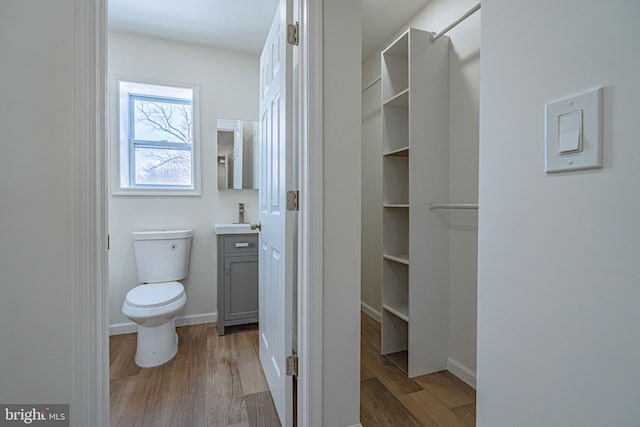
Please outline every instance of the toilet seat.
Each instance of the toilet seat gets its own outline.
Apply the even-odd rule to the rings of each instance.
[[[135,287],[128,292],[125,299],[125,303],[131,307],[144,308],[160,307],[171,303],[180,299],[185,295],[183,285],[178,282],[165,282],[161,283],[144,284]]]

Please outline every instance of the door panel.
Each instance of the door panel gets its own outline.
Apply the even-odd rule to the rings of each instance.
[[[261,223],[259,261],[260,277],[259,281],[260,359],[281,423],[288,426],[293,424],[292,403],[292,378],[286,376],[286,357],[292,353],[292,296],[294,264],[293,240],[294,212],[286,211],[286,191],[293,188],[292,89],[292,49],[286,42],[286,23],[291,21],[293,0],[280,0],[279,9],[276,13],[260,59],[260,152],[259,219]]]

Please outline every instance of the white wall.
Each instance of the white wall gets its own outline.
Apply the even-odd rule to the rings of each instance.
[[[382,134],[381,95],[380,82],[361,94],[362,124],[361,135],[362,140],[361,161],[362,169],[361,202],[362,216],[361,233],[361,299],[363,308],[369,314],[380,318],[382,306],[382,202]],[[380,75],[380,50],[362,63],[362,82],[363,86],[368,84]]]
[[[134,78],[150,79],[155,81],[198,84],[200,104],[200,139],[202,180],[201,185],[202,195],[198,197],[111,196],[109,202],[109,227],[111,248],[109,254],[110,325],[131,323],[120,311],[127,292],[137,284],[133,247],[130,237],[132,231],[155,229],[190,229],[194,230],[189,277],[183,282],[187,296],[187,304],[180,316],[193,316],[195,321],[211,321],[217,313],[216,290],[216,248],[213,230],[214,224],[238,221],[238,202],[246,203],[245,221],[255,221],[257,217],[257,190],[217,191],[216,134],[217,118],[258,120],[259,58],[255,55],[112,32],[109,36],[109,53],[108,60],[109,74]],[[116,165],[117,141],[112,137],[117,134],[116,107],[113,102],[110,107],[110,142],[112,161],[111,173],[117,173]]]
[[[332,427],[357,425],[359,418],[360,359],[359,355],[360,329],[359,313],[360,295],[360,230],[361,206],[360,199],[361,177],[361,131],[357,121],[361,114],[360,101],[361,73],[361,0],[324,0],[323,18],[324,46],[324,188],[323,229],[324,233],[323,268],[324,291],[323,298],[323,426]]]
[[[636,426],[640,417],[638,385],[640,381],[640,308],[639,218],[640,146],[638,138],[640,47],[640,2],[633,0],[572,0],[558,1],[483,0],[481,87],[480,183],[478,325],[478,388],[477,413],[479,426]],[[604,169],[550,176],[544,173],[544,103],[604,85]]]
[[[0,16],[0,58],[2,58],[0,88],[0,136],[2,144],[0,175],[0,269],[2,276],[0,307],[0,403],[71,403],[72,373],[73,250],[73,45],[73,1],[3,0]]]
[[[475,202],[478,198],[478,165],[480,58],[480,11],[446,34],[451,38],[449,89],[450,101],[450,130],[449,198],[451,202]],[[363,210],[362,229],[362,301],[377,310],[381,310],[381,285],[382,175],[382,129],[380,103],[380,83],[362,94],[362,206]],[[476,317],[477,213],[472,211],[460,212],[450,211],[446,217],[450,225],[449,259],[450,269],[449,347],[448,352],[450,357],[472,371],[476,370]],[[363,83],[367,84],[380,75],[380,52],[410,26],[437,33],[475,5],[476,0],[433,0],[413,17],[383,47],[363,61]]]

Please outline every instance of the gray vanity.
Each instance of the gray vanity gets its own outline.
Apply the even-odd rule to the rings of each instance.
[[[215,231],[217,238],[217,291],[218,331],[219,335],[224,335],[225,327],[258,322],[258,239],[257,231],[251,230],[248,224],[224,224],[216,226]]]

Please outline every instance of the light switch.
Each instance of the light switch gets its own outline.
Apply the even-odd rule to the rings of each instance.
[[[558,133],[558,149],[561,154],[565,154],[576,153],[582,151],[582,110],[579,110],[564,114],[559,116]]]
[[[602,110],[604,89],[601,87],[545,104],[545,172],[550,173],[569,172],[603,167],[603,145],[602,128],[603,114]]]

